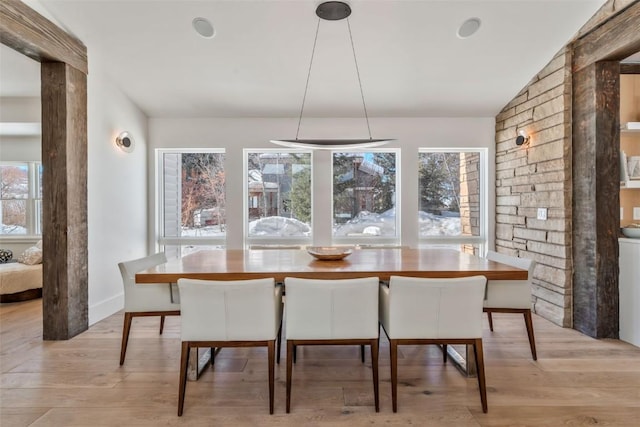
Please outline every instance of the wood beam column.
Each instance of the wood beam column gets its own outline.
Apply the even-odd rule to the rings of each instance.
[[[87,78],[84,73],[63,62],[43,62],[41,67],[43,191],[42,207],[43,225],[43,336],[44,340],[61,340],[68,339],[86,330],[88,325],[87,182]]]
[[[596,338],[617,338],[619,326],[618,309],[619,304],[618,285],[618,251],[619,215],[619,61],[595,62],[573,73],[573,267],[573,327],[579,331]]]

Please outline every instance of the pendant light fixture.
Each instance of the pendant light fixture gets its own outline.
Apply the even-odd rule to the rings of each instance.
[[[296,148],[331,149],[364,148],[369,148],[384,145],[394,139],[373,139],[371,133],[364,95],[358,67],[354,44],[348,17],[351,13],[351,9],[349,5],[344,2],[338,1],[328,1],[320,4],[316,10],[318,21],[308,72],[300,113],[296,135],[295,139],[291,139],[271,140],[271,142],[279,145]],[[321,20],[327,20],[334,21],[346,19],[353,55],[362,102],[369,138],[359,139],[334,138],[326,139],[298,139],[304,109],[315,51]]]

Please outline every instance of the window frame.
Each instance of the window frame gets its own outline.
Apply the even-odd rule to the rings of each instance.
[[[442,246],[470,244],[478,245],[479,254],[484,254],[488,245],[488,217],[489,213],[488,172],[488,147],[439,147],[435,148],[427,147],[420,147],[418,150],[418,162],[421,153],[477,153],[480,155],[479,168],[479,185],[480,193],[479,197],[480,205],[479,233],[478,236],[423,236],[418,232],[418,242],[420,247],[431,246]],[[418,192],[415,196],[420,197],[420,186],[418,181]]]
[[[351,245],[360,247],[391,246],[400,246],[402,241],[401,218],[402,193],[401,186],[401,148],[375,148],[363,148],[341,149],[331,150],[330,159],[330,167],[331,187],[330,191],[331,201],[329,216],[330,221],[331,239],[332,244],[339,245]],[[333,160],[335,153],[394,153],[396,157],[395,190],[395,236],[391,237],[383,236],[335,236],[333,228],[334,222],[334,184],[333,180],[334,166]]]
[[[312,245],[314,229],[313,230],[314,206],[314,183],[313,179],[314,169],[314,156],[313,150],[281,147],[283,148],[243,148],[243,224],[242,228],[243,232],[243,245],[248,249],[254,246],[262,247],[295,246],[307,246]],[[267,236],[249,236],[249,194],[248,171],[249,173],[248,157],[250,153],[276,153],[287,154],[294,153],[309,154],[310,158],[309,169],[310,167],[311,215],[310,225],[311,231],[309,236],[293,237]]]
[[[25,200],[25,222],[26,234],[0,234],[0,239],[13,241],[24,240],[31,240],[42,237],[42,213],[41,215],[42,203],[43,189],[40,185],[40,177],[39,173],[42,167],[42,161],[1,161],[0,165],[5,166],[27,166],[28,193],[26,199],[0,199],[0,203],[5,200]],[[2,208],[0,205],[0,215]]]
[[[217,246],[226,247],[227,241],[227,233],[220,237],[212,236],[189,237],[173,236],[164,236],[164,223],[165,219],[164,214],[164,203],[165,199],[164,190],[165,181],[164,170],[164,154],[189,154],[193,153],[222,154],[228,155],[224,148],[209,148],[205,149],[201,148],[159,148],[155,150],[156,154],[155,164],[156,166],[156,211],[155,244],[160,250],[164,251],[166,246],[176,246],[180,247],[180,254],[183,246]],[[225,187],[225,198],[226,196],[226,185]],[[225,176],[227,172],[225,168]]]

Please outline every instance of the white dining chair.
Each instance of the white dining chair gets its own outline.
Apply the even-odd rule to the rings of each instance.
[[[287,345],[286,412],[290,412],[294,347],[302,345],[369,345],[371,349],[375,410],[379,412],[378,371],[378,359],[379,327],[377,315],[378,311],[378,285],[379,281],[377,277],[331,280],[294,278],[288,277],[285,281],[286,296],[285,311],[285,326]]]
[[[537,356],[533,325],[531,310],[531,284],[533,273],[535,266],[535,261],[525,258],[515,257],[499,253],[493,251],[489,251],[486,257],[487,259],[529,271],[527,280],[489,280],[487,284],[487,295],[484,305],[484,310],[487,314],[490,328],[492,332],[494,329],[492,313],[521,313],[523,314],[533,360],[537,360]]]
[[[164,253],[157,253],[152,255],[129,261],[118,263],[121,274],[124,288],[124,319],[120,359],[120,365],[124,364],[132,321],[134,317],[151,316],[160,316],[160,335],[163,331],[165,316],[180,315],[180,305],[178,301],[178,295],[177,288],[173,289],[171,283],[135,285],[135,273],[168,262]]]
[[[262,279],[223,281],[217,281],[182,279],[178,280],[181,302],[181,352],[178,409],[178,415],[182,416],[184,405],[190,348],[202,347],[268,347],[269,411],[273,415],[274,401],[274,366],[276,338],[279,342],[283,307],[282,286],[276,286],[273,278]]]
[[[442,345],[446,361],[446,344],[459,344],[472,345],[474,349],[478,382],[483,412],[487,413],[487,405],[482,336],[482,318],[486,279],[483,275],[463,278],[451,278],[433,279],[391,276],[388,287],[385,283],[380,285],[380,322],[389,339],[390,347],[392,399],[393,412],[397,412],[398,352],[398,345],[412,345],[435,344]]]

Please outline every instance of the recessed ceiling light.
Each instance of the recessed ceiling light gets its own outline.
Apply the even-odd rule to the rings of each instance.
[[[192,24],[193,27],[198,34],[204,38],[208,38],[209,39],[214,37],[215,33],[214,27],[208,19],[201,17],[197,17],[193,19]]]
[[[457,36],[462,39],[465,39],[471,36],[477,32],[481,25],[481,20],[478,18],[469,18],[460,26],[457,32]]]

